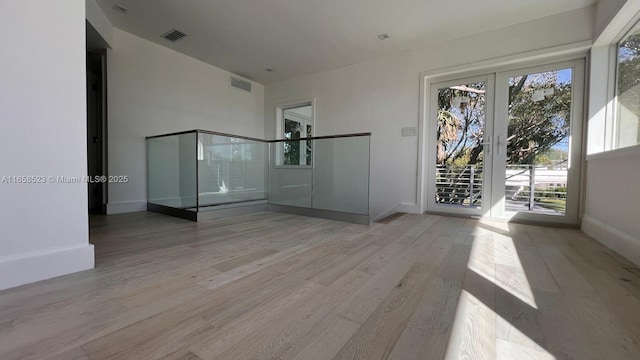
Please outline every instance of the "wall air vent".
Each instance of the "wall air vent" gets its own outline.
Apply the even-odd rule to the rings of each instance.
[[[234,76],[230,76],[230,86],[239,89],[243,90],[247,92],[251,92],[252,83],[251,82]]]
[[[160,36],[170,41],[174,42],[188,35],[176,29],[173,29],[162,35]]]

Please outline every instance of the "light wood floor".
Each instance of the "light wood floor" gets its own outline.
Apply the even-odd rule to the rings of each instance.
[[[262,213],[216,221],[196,223],[149,213],[92,218],[91,241],[96,245],[97,265],[95,269],[0,292],[0,359],[74,360],[85,359],[367,359],[640,359],[640,270],[577,231],[434,216],[405,215],[385,224],[359,225],[274,213]]]

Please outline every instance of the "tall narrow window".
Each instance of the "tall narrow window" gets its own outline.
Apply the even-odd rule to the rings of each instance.
[[[312,111],[312,107],[309,103],[301,106],[289,108],[283,110],[283,134],[285,139],[292,140],[284,142],[283,151],[283,165],[311,165],[312,161],[312,151],[311,140],[303,140],[313,136]]]
[[[637,145],[640,144],[640,25],[636,25],[622,40],[618,45],[617,58],[617,78],[616,101],[615,142],[615,147],[619,148]]]

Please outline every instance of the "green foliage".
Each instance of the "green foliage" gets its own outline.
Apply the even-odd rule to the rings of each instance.
[[[536,155],[534,162],[534,164],[539,165],[545,166],[549,166],[553,165],[553,161],[551,159],[548,155],[543,153],[544,154],[540,154]]]
[[[571,103],[571,83],[557,83],[557,72],[549,72],[532,76],[524,76],[514,79],[509,90],[509,100],[508,151],[510,164],[551,164],[555,160],[551,148],[569,136]],[[485,82],[467,84],[465,90],[459,89],[465,87],[444,88],[439,90],[438,102],[437,157],[438,164],[478,164],[482,162],[485,120]],[[554,94],[545,96],[541,101],[532,101],[534,92],[545,89],[553,89]],[[453,106],[455,97],[469,97],[469,103],[457,107]]]
[[[565,163],[568,159],[568,152],[563,150],[551,148],[541,153],[537,154],[534,160],[534,164],[537,165],[547,166],[550,167],[558,164]]]
[[[508,160],[510,164],[534,164],[537,156],[548,151],[556,144],[568,137],[570,128],[571,94],[571,85],[566,83],[555,84],[548,81],[535,81],[524,90],[516,85],[511,87],[512,95],[509,110],[510,117],[508,127],[508,152],[511,156]],[[546,97],[541,101],[532,101],[532,95],[535,91],[554,88],[554,94]]]
[[[640,83],[640,35],[632,35],[620,44],[618,55],[618,72],[617,85],[618,101],[626,108],[637,116],[640,117]]]
[[[485,115],[486,99],[484,92],[487,85],[483,82],[467,84],[467,90],[452,88],[445,88],[439,89],[438,103],[437,152],[437,164],[451,164],[466,161],[466,164],[476,164],[481,162],[482,145],[480,145],[484,137]],[[454,106],[454,98],[469,97],[469,102],[462,103],[458,106]]]
[[[302,131],[305,131],[298,122],[285,119],[285,138],[297,141],[285,141],[283,144],[284,152],[283,150],[284,165],[311,165],[311,141],[306,141],[306,147],[302,141],[296,140],[301,138]],[[306,164],[300,164],[300,155],[301,151],[305,151]],[[311,137],[311,127],[308,125],[305,135],[307,137]]]

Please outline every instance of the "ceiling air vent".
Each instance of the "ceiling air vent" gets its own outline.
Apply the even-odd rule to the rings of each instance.
[[[122,14],[126,14],[128,11],[129,10],[120,5],[116,4],[114,4],[113,9],[118,12]]]
[[[176,29],[173,29],[162,35],[161,36],[166,39],[171,41],[174,42],[188,35]]]
[[[230,85],[233,87],[249,92],[251,92],[251,86],[252,86],[251,82],[237,77],[231,76],[230,77]]]

